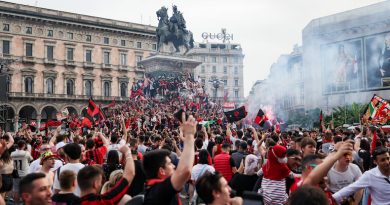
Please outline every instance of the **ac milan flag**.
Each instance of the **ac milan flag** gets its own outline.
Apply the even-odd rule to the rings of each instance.
[[[247,113],[245,109],[245,106],[241,106],[243,107],[237,108],[237,109],[226,112],[224,112],[225,115],[229,123],[235,122],[240,120],[246,117]]]
[[[268,119],[264,112],[263,113],[262,109],[259,109],[259,110],[256,117],[255,118],[254,122],[259,125],[261,126],[265,125],[264,124]]]
[[[97,123],[104,119],[105,118],[103,113],[98,106],[94,103],[92,99],[89,99],[89,101],[86,112],[82,113],[84,114],[84,118],[82,121],[82,125],[87,127],[91,127],[92,125]]]

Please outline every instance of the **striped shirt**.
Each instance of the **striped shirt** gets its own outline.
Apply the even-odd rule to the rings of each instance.
[[[264,178],[263,178],[260,191],[263,195],[265,205],[275,205],[284,204],[287,202],[288,196],[286,192],[286,183],[285,179],[279,180],[272,180]]]
[[[85,205],[111,205],[118,204],[119,202],[126,193],[129,187],[129,182],[124,178],[123,178],[117,182],[114,187],[104,194],[100,195],[94,194],[90,194],[86,195],[81,198],[82,203],[80,204]]]

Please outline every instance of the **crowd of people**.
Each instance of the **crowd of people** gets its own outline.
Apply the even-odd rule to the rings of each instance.
[[[165,90],[157,85],[158,90],[153,91],[154,79],[148,78],[132,91],[136,94],[125,103],[117,104],[109,108],[104,119],[97,120],[92,127],[74,126],[59,126],[43,131],[32,132],[31,128],[25,124],[14,133],[1,131],[0,155],[1,197],[0,204],[79,204],[243,204],[247,202],[257,204],[316,204],[320,205],[335,204],[370,204],[375,205],[390,204],[390,166],[388,134],[379,127],[364,125],[356,127],[352,130],[345,130],[341,128],[329,129],[323,131],[298,129],[285,132],[271,129],[263,130],[258,125],[246,124],[243,120],[231,123],[227,121],[221,106],[208,100],[201,84],[187,76],[185,85]],[[70,116],[68,120],[63,120],[62,124],[70,124]],[[186,96],[180,95],[186,89]]]

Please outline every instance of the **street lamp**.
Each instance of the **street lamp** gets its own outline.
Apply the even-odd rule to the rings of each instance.
[[[209,81],[215,90],[214,95],[214,97],[216,100],[218,95],[217,94],[218,90],[224,82],[221,80],[215,78]]]

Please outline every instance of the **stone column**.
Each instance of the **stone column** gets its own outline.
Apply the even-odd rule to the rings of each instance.
[[[15,132],[17,132],[19,127],[18,126],[19,124],[18,120],[19,122],[19,117],[17,114],[14,118],[14,128]]]
[[[39,130],[41,123],[41,114],[37,114],[37,130]]]

